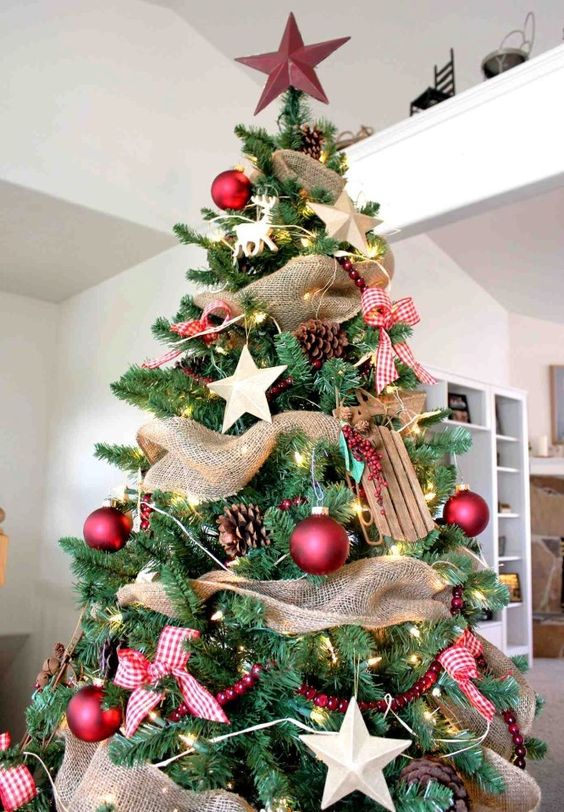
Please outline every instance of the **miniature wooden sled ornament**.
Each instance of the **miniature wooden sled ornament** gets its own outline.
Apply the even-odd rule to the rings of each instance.
[[[361,481],[371,510],[373,521],[381,536],[386,536],[398,541],[415,541],[425,537],[435,526],[411,461],[400,434],[385,427],[375,427],[369,436],[376,448],[382,455],[383,474],[388,486],[382,490],[382,505],[378,502],[372,482],[369,478],[366,470]]]
[[[375,396],[363,389],[359,389],[355,392],[358,404],[351,407],[352,416],[350,421],[353,426],[360,421],[369,420],[373,417],[382,415],[392,418],[398,418],[404,426],[415,416],[422,413],[425,407],[426,395],[425,391],[415,391],[399,390],[394,394],[382,394]]]
[[[8,536],[5,534],[0,526],[0,587],[5,583],[5,574],[7,562],[8,544]],[[0,524],[2,523],[5,517],[5,511],[0,507]]]

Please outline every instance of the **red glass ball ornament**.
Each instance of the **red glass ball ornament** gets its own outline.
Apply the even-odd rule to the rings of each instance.
[[[113,507],[102,507],[92,512],[87,518],[84,524],[83,531],[84,540],[89,547],[106,552],[115,552],[123,548],[132,530],[132,521],[130,516]]]
[[[85,742],[98,742],[106,739],[116,733],[122,723],[122,710],[118,707],[105,710],[101,706],[104,698],[103,689],[96,686],[86,686],[77,692],[67,705],[66,716],[69,727],[74,736]]]
[[[344,565],[349,554],[349,540],[345,529],[335,520],[329,516],[326,508],[314,509],[312,515],[299,523],[295,528],[290,539],[290,554],[295,563],[306,573],[316,575],[324,575],[334,572]]]
[[[465,532],[467,536],[474,537],[484,531],[488,524],[490,516],[489,508],[485,500],[478,494],[466,488],[460,488],[445,504],[443,515],[444,520],[450,524],[456,524]]]
[[[242,172],[235,169],[231,169],[220,173],[214,180],[211,187],[211,195],[214,202],[217,206],[223,210],[231,209],[236,210],[243,210],[251,198],[252,190],[252,184],[248,177]]]

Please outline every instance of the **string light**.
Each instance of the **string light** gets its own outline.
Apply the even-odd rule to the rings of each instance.
[[[310,719],[320,725],[322,725],[326,723],[328,719],[328,715],[326,711],[322,708],[315,706],[312,710],[310,714]]]
[[[267,314],[263,312],[258,312],[254,314],[254,321],[256,325],[263,323],[267,317]]]
[[[305,237],[302,237],[300,241],[302,246],[305,248],[307,248],[311,246],[312,244],[311,240],[309,238]]]
[[[416,654],[412,654],[408,659],[409,662],[414,665],[419,665],[421,661],[418,655]]]
[[[110,625],[113,626],[118,626],[122,624],[123,622],[123,616],[121,612],[116,612],[109,616],[108,620]]]
[[[297,450],[294,454],[294,459],[296,463],[298,466],[302,466],[305,464],[306,460],[305,455],[298,451]]]
[[[188,747],[193,747],[198,738],[194,734],[179,734],[178,738]]]
[[[211,617],[211,621],[218,622],[222,621],[224,617],[224,612],[223,614],[222,610],[217,610],[217,611],[213,613]]]
[[[366,662],[369,667],[372,667],[377,665],[382,661],[382,657],[380,656],[375,656],[370,658],[369,658]]]
[[[391,546],[389,550],[389,554],[392,556],[399,556],[402,554],[398,545],[395,544]]]
[[[409,629],[409,634],[415,638],[420,638],[421,634],[419,628],[415,626],[411,626]]]
[[[194,508],[200,505],[201,504],[201,500],[197,497],[189,494],[187,497],[187,501],[190,507]]]
[[[333,665],[337,665],[339,661],[338,656],[329,637],[325,636],[321,641],[323,645],[327,650],[330,656]]]
[[[432,694],[433,696],[438,698],[439,697],[442,695],[441,689],[437,686],[434,689],[433,687]]]
[[[436,723],[434,712],[432,712],[428,710],[426,710],[423,715],[426,721],[428,721],[430,724],[435,725]]]
[[[431,488],[425,491],[424,493],[424,497],[426,502],[431,502],[434,498],[435,500],[437,493]]]
[[[486,595],[485,597],[484,593],[477,589],[475,589],[471,591],[471,593],[476,599],[477,600],[481,602],[486,600]]]
[[[353,510],[357,515],[361,515],[362,514],[364,509],[362,504],[360,501],[356,500],[352,503]]]

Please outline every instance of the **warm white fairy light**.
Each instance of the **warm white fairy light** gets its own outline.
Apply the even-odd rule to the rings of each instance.
[[[415,638],[420,638],[421,634],[419,628],[415,626],[411,626],[409,629],[409,634]]]
[[[373,667],[377,665],[382,661],[382,657],[380,656],[375,656],[370,658],[366,661],[366,662],[369,667]]]
[[[389,550],[389,554],[392,556],[399,556],[402,554],[398,545],[395,544],[391,546]]]
[[[433,696],[437,698],[441,696],[442,694],[441,690],[437,685],[431,692]]]
[[[259,324],[263,323],[267,317],[267,314],[263,312],[256,312],[253,317],[254,323],[258,325]]]
[[[218,610],[212,614],[211,619],[211,620],[215,622],[219,622],[224,619],[224,614],[222,610]]]
[[[294,458],[295,462],[298,466],[302,466],[306,463],[306,459],[305,455],[298,451],[297,450],[294,454]]]
[[[201,500],[197,497],[189,494],[187,497],[187,501],[190,506],[190,507],[194,508],[200,505],[201,504]]]
[[[414,665],[419,665],[421,661],[420,660],[419,656],[416,654],[411,654],[407,661]]]
[[[123,622],[123,617],[122,613],[118,611],[109,616],[108,620],[110,625],[113,626],[118,626],[122,624]]]
[[[327,722],[328,718],[327,712],[322,708],[316,706],[312,710],[310,714],[310,719],[317,724],[322,725]]]
[[[188,747],[193,747],[198,738],[194,735],[190,734],[179,734],[178,738]]]

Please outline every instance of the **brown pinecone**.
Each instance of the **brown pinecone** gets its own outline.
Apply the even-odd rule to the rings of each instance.
[[[261,509],[256,505],[252,504],[248,505],[240,503],[224,508],[224,514],[216,519],[219,527],[219,540],[229,557],[233,559],[244,555],[252,548],[258,548],[270,545],[270,540],[263,523],[263,515]]]
[[[338,323],[315,319],[311,319],[300,325],[294,334],[307,354],[312,364],[318,368],[326,361],[332,358],[339,358],[343,356],[344,350],[348,344],[348,338]]]
[[[321,156],[324,139],[321,130],[315,126],[311,127],[306,124],[301,127],[302,141],[300,151],[319,161]]]
[[[400,773],[400,778],[409,784],[417,783],[424,787],[432,780],[449,788],[453,793],[453,802],[449,808],[448,812],[468,812],[471,808],[470,800],[462,779],[453,766],[444,760],[429,758],[421,758],[410,762]]]

